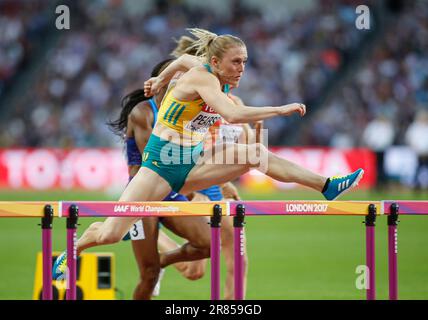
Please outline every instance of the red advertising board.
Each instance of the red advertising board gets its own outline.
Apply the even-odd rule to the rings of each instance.
[[[0,187],[5,188],[19,189],[24,188],[44,190],[42,189],[79,189],[96,190],[105,189],[111,187],[124,187],[127,182],[127,168],[122,151],[115,149],[75,149],[71,150],[55,149],[9,149],[0,151]]]
[[[65,190],[74,189],[99,190],[113,188],[122,189],[128,181],[126,161],[122,149],[101,149],[74,149],[70,150],[56,149],[6,149],[0,150],[0,188],[19,189],[61,189]],[[328,148],[270,148],[273,152],[294,162],[306,168],[326,176],[330,176],[350,172],[360,167],[364,168],[366,172],[364,178],[360,184],[365,187],[372,187],[376,181],[376,173],[375,156],[370,150],[362,149],[343,150]],[[286,188],[291,187],[295,185],[278,183],[258,173],[252,171],[241,178],[243,186],[251,186],[252,184],[269,183],[275,188]]]

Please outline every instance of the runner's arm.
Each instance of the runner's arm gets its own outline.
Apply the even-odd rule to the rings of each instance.
[[[147,108],[141,108],[135,107],[132,111],[130,115],[130,119],[133,124],[134,137],[138,148],[141,154],[143,152],[145,147],[147,143],[152,132],[152,128],[151,124],[152,120],[151,111]]]
[[[205,102],[208,105],[218,112],[228,123],[248,123],[271,118],[277,116],[288,116],[297,111],[302,116],[306,113],[306,107],[302,104],[294,103],[277,107],[268,106],[262,107],[254,107],[238,105],[234,104],[220,89],[219,80],[211,74],[200,71],[193,79],[191,85],[193,85],[196,91]]]
[[[194,67],[202,65],[202,61],[197,57],[188,54],[184,54],[175,60],[166,67],[157,77],[153,77],[144,82],[144,90],[147,97],[151,96],[157,93],[163,87],[168,84],[177,72],[185,72],[189,70]]]

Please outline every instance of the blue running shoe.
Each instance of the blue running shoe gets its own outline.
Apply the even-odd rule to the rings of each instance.
[[[56,280],[60,280],[64,279],[66,270],[67,268],[67,253],[64,251],[63,253],[59,255],[55,261],[53,268],[53,273],[52,271],[53,279]]]
[[[344,176],[339,176],[331,177],[327,189],[323,193],[324,197],[328,200],[336,200],[340,196],[348,191],[352,188],[358,185],[359,182],[363,176],[364,170],[360,168],[354,172],[348,175]]]

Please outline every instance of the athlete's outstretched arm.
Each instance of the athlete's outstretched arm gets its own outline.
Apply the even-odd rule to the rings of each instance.
[[[189,72],[195,72],[190,84],[204,101],[208,105],[218,112],[228,123],[248,123],[271,118],[277,116],[288,116],[296,112],[303,116],[306,112],[306,105],[296,103],[275,107],[270,106],[260,107],[253,107],[236,104],[221,91],[221,87],[218,79],[214,76],[204,70],[193,70]]]

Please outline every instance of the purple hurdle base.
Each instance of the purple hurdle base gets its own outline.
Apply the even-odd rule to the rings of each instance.
[[[388,256],[389,278],[389,300],[398,300],[398,284],[397,261],[397,226],[388,226]]]
[[[221,217],[222,211],[220,205],[215,205],[213,209],[213,215],[211,218],[211,280],[211,300],[220,300],[220,250],[221,252],[220,243],[221,231],[220,227]]]
[[[51,205],[46,205],[44,209],[44,216],[41,220],[42,234],[42,239],[43,275],[43,279],[42,300],[53,300],[52,277],[52,229],[53,213],[53,209]]]
[[[398,217],[399,205],[395,203],[390,205],[391,211],[388,217],[388,258],[389,280],[389,300],[398,300],[398,270],[397,266],[398,244],[398,236],[397,231]]]
[[[51,229],[42,229],[42,243],[43,249],[42,247],[43,265],[43,289],[42,300],[53,300],[52,279],[52,233]]]
[[[234,294],[235,300],[244,300],[244,227],[245,209],[244,205],[240,204],[236,208],[236,214],[234,218]]]
[[[76,236],[76,229],[67,229],[67,271],[66,275],[67,283],[66,296],[66,300],[76,300],[76,270],[77,260],[75,251],[76,243],[75,244]]]
[[[375,231],[376,211],[376,207],[370,203],[368,213],[365,220],[366,228],[366,264],[368,268],[369,275],[368,282],[368,287],[366,292],[367,300],[375,300],[376,298],[375,270]]]
[[[69,210],[69,216],[67,219],[67,271],[66,275],[67,283],[66,296],[66,300],[76,300],[76,289],[77,267],[76,269],[77,261],[77,255],[76,250],[77,242],[77,228],[78,210],[78,206],[72,205]]]
[[[235,300],[244,300],[244,269],[244,265],[243,261],[244,257],[243,247],[244,245],[243,241],[244,235],[243,236],[244,229],[241,227],[235,227],[234,230],[234,276]]]
[[[369,273],[367,293],[367,300],[376,300],[375,273],[375,226],[367,226],[366,229],[366,261]]]

